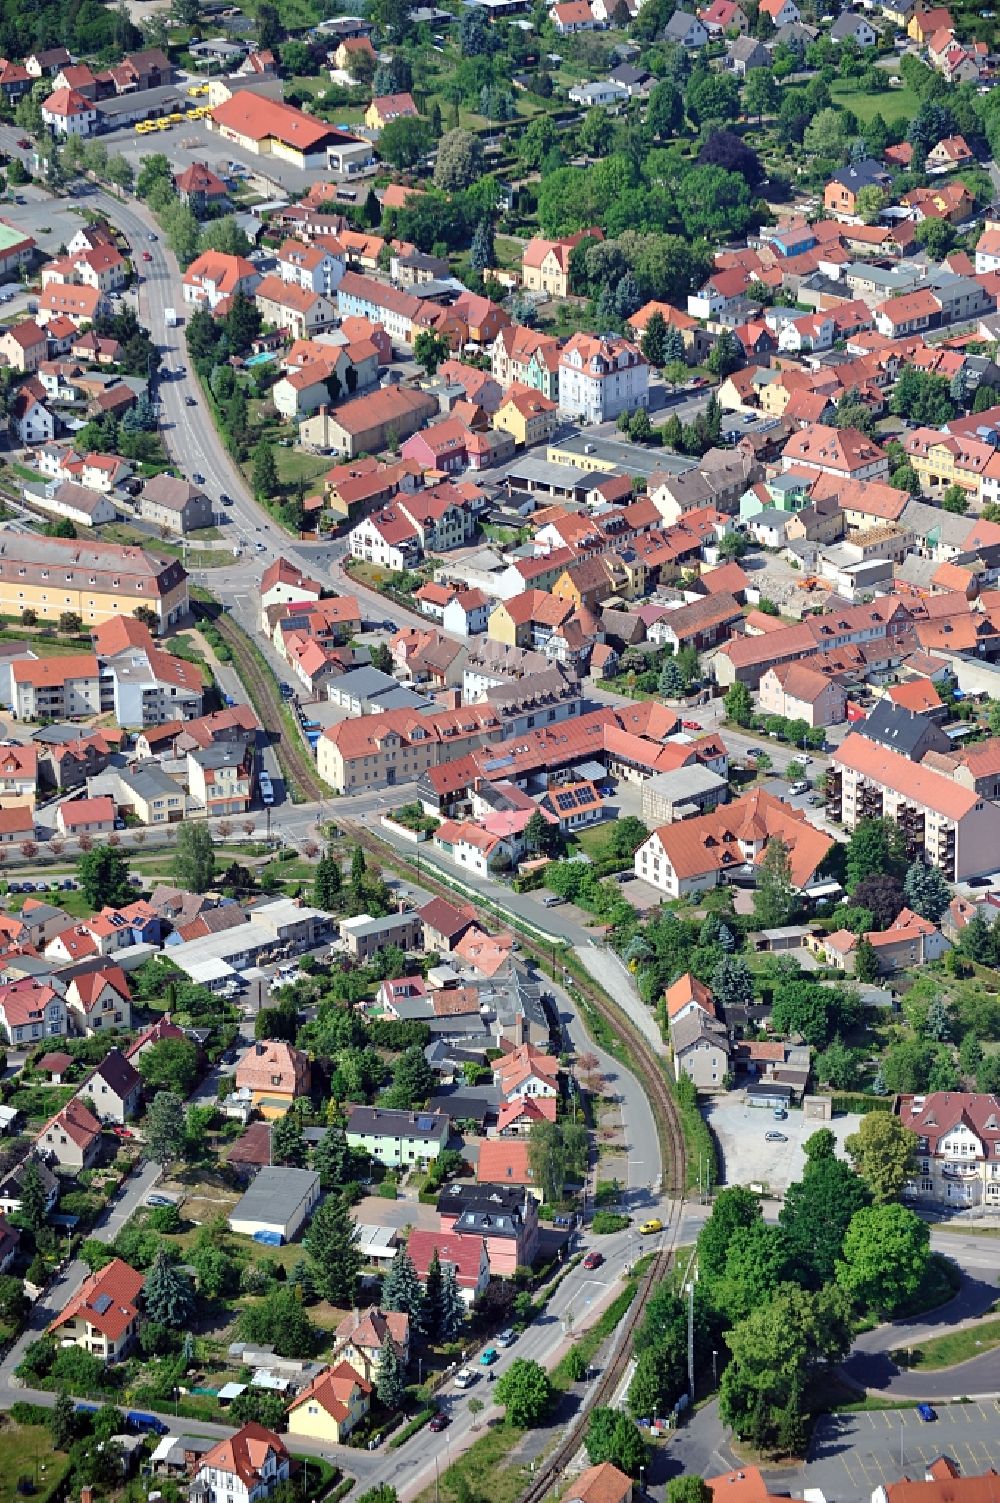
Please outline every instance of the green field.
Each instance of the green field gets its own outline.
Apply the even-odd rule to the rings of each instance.
[[[876,93],[861,92],[856,80],[835,80],[830,87],[831,96],[834,104],[851,110],[862,124],[869,122],[878,112],[888,124],[911,120],[919,108],[919,101],[913,91],[907,87]]]
[[[50,1434],[45,1426],[20,1426],[7,1421],[0,1433],[0,1503],[16,1503],[20,1496],[17,1485],[19,1477],[28,1477],[37,1482],[39,1492],[46,1492],[57,1482],[65,1471],[68,1459],[63,1455],[54,1451]]]

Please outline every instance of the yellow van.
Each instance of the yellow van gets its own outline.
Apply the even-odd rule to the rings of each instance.
[[[662,1220],[658,1218],[654,1218],[644,1221],[639,1228],[639,1232],[644,1235],[662,1232],[663,1228]]]

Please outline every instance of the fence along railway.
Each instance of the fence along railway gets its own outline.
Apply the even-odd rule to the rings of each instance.
[[[640,1324],[652,1294],[670,1268],[681,1222],[680,1204],[686,1187],[685,1145],[678,1108],[664,1074],[662,1063],[628,1015],[592,980],[574,976],[574,989],[605,1021],[626,1045],[645,1089],[656,1121],[661,1156],[663,1192],[675,1202],[667,1235],[639,1284],[637,1293],[616,1336],[613,1354],[560,1443],[544,1461],[519,1503],[541,1503],[583,1444],[586,1423],[593,1408],[610,1402],[620,1386],[631,1358],[633,1334]],[[381,862],[403,867],[421,887],[453,901],[455,892],[431,874],[426,865],[417,866],[352,821],[351,836]],[[532,955],[542,971],[548,958],[546,949],[522,930],[517,930],[522,951]]]

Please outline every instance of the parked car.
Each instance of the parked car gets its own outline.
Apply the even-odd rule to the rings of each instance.
[[[113,1125],[112,1130],[114,1135],[122,1139],[133,1139],[135,1135],[128,1127],[121,1125]]]
[[[473,1370],[467,1367],[462,1367],[455,1376],[454,1382],[456,1387],[464,1389],[473,1385],[476,1380],[476,1375]]]
[[[517,1333],[511,1328],[506,1328],[495,1338],[498,1345],[504,1348],[509,1347],[515,1343],[517,1339]]]
[[[682,727],[687,730],[700,732],[703,728],[699,723],[689,720],[682,720]]]
[[[770,1130],[765,1135],[765,1141],[771,1143],[784,1142],[788,1141],[787,1135],[778,1131]]]
[[[930,1404],[925,1403],[917,1404],[917,1413],[920,1419],[924,1422],[933,1422],[936,1418],[936,1412]]]
[[[161,1193],[153,1192],[148,1195],[145,1199],[145,1205],[150,1208],[161,1208],[175,1205],[175,1203],[171,1198]]]
[[[17,139],[16,143],[18,147],[23,150],[31,149],[32,144],[29,138],[25,137],[22,137]]]
[[[489,1346],[482,1351],[479,1359],[480,1365],[486,1366],[490,1366],[499,1359],[499,1355],[495,1347]]]
[[[604,1262],[604,1256],[599,1250],[593,1250],[586,1255],[583,1261],[583,1267],[588,1270],[593,1270],[599,1268]]]
[[[434,1414],[429,1422],[429,1430],[436,1433],[444,1430],[450,1424],[450,1417],[442,1411],[439,1411]]]

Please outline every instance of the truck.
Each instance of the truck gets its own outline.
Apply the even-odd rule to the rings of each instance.
[[[178,326],[179,320],[176,311],[173,307],[167,307],[164,312],[165,324],[166,328],[174,328]]]

